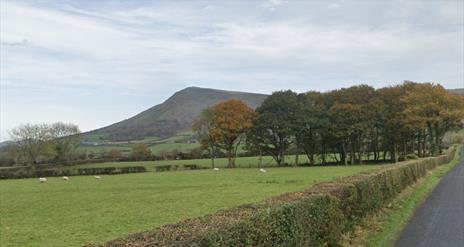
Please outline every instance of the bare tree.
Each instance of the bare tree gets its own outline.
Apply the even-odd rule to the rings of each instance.
[[[58,160],[66,160],[79,144],[80,140],[80,131],[77,125],[68,123],[57,122],[49,126],[52,137],[54,143],[53,143],[55,150],[56,154],[55,158]]]
[[[28,165],[33,165],[37,163],[42,159],[46,160],[53,158],[64,159],[77,145],[79,141],[79,135],[80,131],[76,125],[72,124],[57,123],[51,124],[32,124],[28,123],[19,126],[10,131],[10,135],[15,147],[14,148],[17,155],[21,156],[21,158],[18,157],[15,159],[20,160]]]
[[[197,118],[192,127],[193,130],[196,134],[198,140],[203,150],[207,150],[210,156],[212,164],[212,168],[215,168],[215,157],[218,151],[218,146],[217,141],[214,136],[210,134],[210,129],[212,128],[213,114],[212,108],[203,109],[199,117]]]

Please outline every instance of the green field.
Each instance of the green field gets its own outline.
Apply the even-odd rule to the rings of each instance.
[[[108,140],[106,135],[96,134],[88,135],[83,137],[82,141],[87,142],[94,142],[99,144],[97,145],[82,145],[77,148],[77,152],[98,153],[108,152],[113,149],[121,151],[124,155],[128,155],[132,150],[135,143],[143,143],[147,145],[151,150],[154,155],[160,155],[164,152],[171,152],[175,150],[182,152],[188,152],[191,150],[200,146],[198,143],[193,143],[190,141],[194,140],[194,133],[190,131],[185,131],[177,134],[171,137],[165,139],[161,139],[155,136],[150,137],[140,140],[126,141],[120,142],[112,142]]]
[[[153,171],[156,166],[172,165],[176,165],[180,166],[185,165],[195,164],[200,167],[211,168],[211,159],[192,159],[190,160],[168,160],[146,161],[118,162],[93,163],[81,165],[73,166],[73,168],[80,168],[103,167],[117,167],[138,166],[142,166],[146,167],[148,171]],[[236,168],[250,168],[257,167],[258,161],[258,157],[238,157],[236,160]],[[275,162],[271,156],[262,156],[262,167],[276,166]],[[226,167],[228,163],[228,158],[219,158],[215,160],[215,167]],[[304,155],[300,155],[299,160],[299,164],[303,164],[308,162],[308,158]],[[291,164],[294,164],[294,156],[287,156],[285,160]]]
[[[370,169],[375,169],[379,166],[343,166],[335,167],[288,168],[270,168],[267,173],[262,173],[255,169],[223,169],[218,172],[206,170],[175,172],[133,174],[105,176],[99,181],[90,176],[71,177],[70,181],[64,181],[59,178],[50,178],[47,183],[41,184],[35,179],[5,180],[0,181],[0,246],[80,246],[89,242],[106,240],[188,218],[202,215],[246,203],[256,202],[286,192],[300,190],[317,182],[330,180],[337,177],[349,175]]]

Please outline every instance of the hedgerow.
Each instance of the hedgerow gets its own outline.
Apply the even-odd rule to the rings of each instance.
[[[6,169],[0,169],[0,179],[15,179],[24,178],[47,177],[68,176],[91,175],[104,175],[102,174],[110,175],[132,173],[138,173],[147,171],[145,167],[141,166],[134,166],[130,167],[102,167],[90,168],[70,169],[54,168],[44,169],[40,169],[32,167],[25,167]]]
[[[404,162],[374,171],[319,184],[301,192],[294,192],[271,198],[259,203],[245,205],[198,218],[190,219],[174,224],[166,225],[153,230],[134,234],[99,245],[91,244],[86,246],[102,246],[106,247],[127,246],[294,246],[339,246],[344,234],[350,232],[363,217],[380,209],[406,187],[412,184],[425,175],[427,171],[451,161],[455,155],[457,149],[452,147],[447,154],[437,157],[427,158]]]

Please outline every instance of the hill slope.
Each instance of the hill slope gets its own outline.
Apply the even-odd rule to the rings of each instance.
[[[177,92],[163,103],[150,108],[130,118],[103,128],[86,133],[85,135],[101,136],[104,140],[119,141],[137,140],[155,136],[162,138],[170,137],[181,131],[190,129],[192,124],[195,119],[204,108],[212,106],[218,102],[232,98],[243,100],[251,107],[255,108],[260,105],[267,96],[262,94],[239,92],[193,87],[189,87]]]
[[[459,95],[464,96],[464,88],[457,88],[455,89],[448,89],[449,92],[454,93]]]

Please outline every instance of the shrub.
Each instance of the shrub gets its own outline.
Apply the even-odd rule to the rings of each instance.
[[[142,166],[133,166],[131,167],[122,167],[118,168],[114,167],[83,168],[77,169],[73,169],[53,168],[43,169],[32,167],[23,167],[4,169],[0,169],[0,179],[14,179],[23,178],[46,177],[67,176],[90,175],[100,175],[107,174],[105,175],[116,174],[135,173],[146,172],[146,168]]]
[[[419,157],[414,153],[410,154],[407,154],[405,158],[406,158],[406,160],[418,159]]]
[[[198,166],[195,164],[187,164],[182,166],[184,166],[184,169],[188,169],[193,170],[198,169]]]
[[[164,165],[162,166],[155,166],[155,171],[158,172],[167,171],[171,170],[171,165]]]

